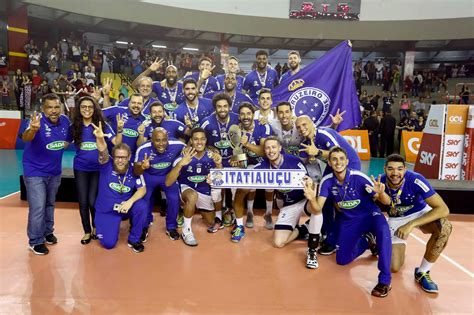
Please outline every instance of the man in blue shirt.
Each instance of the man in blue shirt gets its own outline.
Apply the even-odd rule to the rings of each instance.
[[[190,129],[181,122],[177,120],[166,117],[166,113],[164,105],[158,101],[154,101],[150,106],[150,112],[151,122],[146,128],[145,134],[148,139],[151,139],[152,133],[154,129],[160,127],[166,130],[169,138],[178,139],[184,139],[185,137],[190,135]]]
[[[259,91],[263,88],[267,88],[271,90],[278,84],[278,75],[276,71],[268,65],[268,54],[265,50],[260,50],[256,52],[257,69],[251,72],[246,76],[244,81],[243,88],[251,98],[254,104],[257,104]]]
[[[198,97],[197,83],[193,78],[184,79],[183,86],[185,97],[185,102],[181,103],[175,111],[175,117],[178,121],[182,122],[191,129],[201,126],[202,121],[207,117],[215,111],[212,105],[212,101],[210,99]]]
[[[288,64],[290,68],[288,71],[283,74],[282,75],[280,79],[280,83],[284,81],[297,73],[301,70],[300,64],[301,60],[299,52],[295,51],[290,51],[288,54]]]
[[[107,148],[100,121],[98,126],[93,125],[97,148],[99,152],[99,162],[101,165],[100,169],[98,193],[95,205],[96,210],[95,221],[98,237],[102,246],[107,249],[114,249],[119,237],[121,219],[126,219],[131,218],[132,224],[128,240],[128,245],[135,253],[144,252],[144,246],[140,241],[140,237],[144,227],[147,215],[147,205],[143,198],[146,193],[146,189],[143,176],[136,177],[133,173],[133,168],[130,162],[131,156],[131,151],[127,144],[123,143],[116,145],[112,150],[112,157],[110,157]]]
[[[184,211],[184,223],[181,236],[185,244],[189,246],[197,246],[198,243],[193,233],[191,225],[192,219],[196,209],[200,211],[206,221],[209,225],[213,225],[215,221],[215,206],[214,204],[221,201],[221,189],[212,189],[206,180],[208,176],[211,168],[222,168],[222,159],[219,153],[212,151],[206,147],[207,142],[206,133],[202,128],[196,128],[191,131],[190,147],[186,148],[181,156],[176,159],[171,170],[166,177],[166,184],[168,187],[175,184],[177,180],[179,182]]]
[[[173,163],[181,153],[185,146],[183,142],[176,140],[169,140],[167,130],[161,127],[157,127],[152,131],[151,141],[145,143],[139,147],[135,158],[134,169],[135,175],[143,175],[147,185],[147,193],[144,199],[148,205],[148,219],[145,228],[145,232],[142,236],[142,241],[146,241],[149,225],[153,220],[152,212],[154,203],[153,192],[158,187],[164,192],[167,201],[166,232],[171,240],[175,240],[179,239],[179,234],[177,231],[177,218],[179,207],[179,186],[176,182],[169,186],[165,186],[166,175],[170,172]]]
[[[228,59],[227,63],[227,67],[226,74],[223,74],[216,76],[216,80],[217,80],[221,89],[223,89],[225,84],[224,82],[227,75],[232,75],[235,77],[236,81],[236,87],[235,89],[240,92],[242,89],[244,79],[245,78],[240,75],[236,74],[239,72],[239,63],[238,59],[234,56],[230,56]]]
[[[316,195],[314,183],[305,182],[305,193],[311,205],[310,210],[313,214],[319,214],[328,197],[331,196],[335,206],[340,214],[338,240],[339,249],[336,254],[336,262],[340,265],[347,265],[370,248],[373,254],[377,251],[379,257],[378,262],[379,275],[377,284],[372,291],[372,295],[379,297],[387,296],[391,288],[391,281],[390,262],[392,249],[390,239],[390,231],[386,220],[374,200],[379,199],[387,203],[387,196],[383,194],[384,186],[379,180],[374,182],[362,172],[348,168],[349,161],[346,151],[340,147],[332,147],[328,155],[328,162],[331,169],[331,173],[323,177],[320,185],[318,198]],[[375,245],[371,234],[375,235],[377,242]]]
[[[149,105],[158,99],[151,97],[152,87],[153,82],[151,78],[146,76],[142,76],[138,81],[138,90],[139,94],[143,97],[143,103],[142,114],[146,117],[150,116],[149,115]],[[129,107],[129,104],[131,100],[131,97],[125,99],[121,102],[117,104],[117,106],[126,108]],[[104,108],[107,108],[106,102],[104,102]]]
[[[207,98],[213,99],[211,98],[218,93],[222,93],[223,92],[228,95],[231,99],[231,107],[230,111],[238,115],[240,105],[244,102],[252,103],[252,100],[245,94],[241,92],[237,88],[238,81],[236,79],[236,75],[233,73],[228,73],[222,76],[226,76],[223,80],[223,90],[204,95]]]
[[[219,91],[221,88],[216,78],[212,76],[212,71],[216,67],[212,65],[212,60],[208,57],[202,57],[199,61],[198,65],[199,71],[185,76],[184,79],[190,78],[194,79],[197,83],[197,89],[198,93],[202,96],[209,93]]]
[[[403,265],[405,260],[406,239],[413,229],[417,227],[425,234],[431,234],[420,267],[415,268],[415,279],[424,291],[431,293],[438,293],[438,286],[432,280],[430,276],[430,270],[446,246],[452,230],[452,225],[447,219],[449,209],[443,200],[435,191],[427,180],[420,174],[407,170],[404,158],[396,153],[387,157],[385,164],[385,172],[380,181],[385,184],[385,191],[389,202],[385,204],[389,217],[388,222],[390,227],[392,240],[392,253],[391,268],[392,272],[398,272]]]
[[[54,215],[55,199],[61,180],[61,162],[64,150],[72,140],[69,131],[70,122],[67,117],[61,114],[61,104],[58,96],[54,94],[48,94],[43,97],[42,106],[42,114],[33,113],[26,130],[20,135],[25,144],[23,159],[23,177],[26,188],[29,207],[27,232],[29,240],[29,247],[36,255],[47,255],[49,251],[45,244],[53,245],[59,242],[54,234]]]

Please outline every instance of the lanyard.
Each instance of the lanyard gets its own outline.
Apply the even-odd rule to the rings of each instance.
[[[262,88],[266,87],[265,86],[268,72],[267,68],[265,71],[265,74],[262,76],[258,70],[257,71],[258,78]]]
[[[173,102],[173,104],[176,100],[178,90],[178,86],[177,86],[173,89],[168,88],[168,86],[166,86],[166,89],[170,97],[171,102]]]
[[[403,179],[403,181],[400,187],[397,189],[395,194],[392,193],[392,189],[389,188],[391,202],[390,200],[390,210],[389,214],[392,216],[395,216],[397,212],[396,207],[396,205],[400,203],[400,197],[403,191],[404,186],[405,182],[405,179]]]
[[[218,118],[216,116],[216,119],[218,123],[220,134],[221,141],[222,140],[227,140],[227,135],[228,125],[230,121],[230,116],[228,116],[227,119],[226,123],[222,126],[222,125]]]
[[[197,123],[199,120],[198,114],[197,114],[199,103],[198,101],[198,104],[194,110],[191,109],[187,103],[186,104],[189,115],[191,120],[195,123]]]

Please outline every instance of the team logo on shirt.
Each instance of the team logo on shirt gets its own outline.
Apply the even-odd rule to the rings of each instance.
[[[126,128],[124,128],[123,131],[123,135],[129,137],[138,137],[139,135],[137,131],[132,129]]]
[[[156,169],[164,169],[168,168],[171,164],[171,162],[163,162],[159,163],[153,164],[150,166]]]
[[[216,148],[221,149],[225,149],[231,147],[231,144],[229,140],[223,140],[219,141],[214,143],[216,144],[214,144]]]
[[[296,116],[307,115],[310,117],[317,127],[325,118],[328,114],[331,101],[328,95],[323,90],[313,87],[306,87],[298,89],[290,95],[288,102],[293,106],[294,110]]]
[[[359,205],[360,204],[360,200],[358,199],[355,200],[341,201],[337,203],[338,206],[343,209],[352,209]]]
[[[54,151],[61,150],[64,148],[64,141],[55,141],[46,145],[46,149]]]
[[[131,188],[127,186],[119,184],[120,183],[109,183],[109,187],[113,190],[120,193],[127,193],[131,191]]]
[[[206,180],[207,176],[201,175],[197,175],[193,176],[188,176],[187,179],[192,182],[194,183],[198,183],[202,182]]]
[[[164,104],[164,106],[165,110],[170,111],[175,111],[178,105],[177,104],[175,105],[172,103],[168,103]]]
[[[80,148],[82,150],[89,151],[96,150],[97,148],[96,142],[82,142]]]

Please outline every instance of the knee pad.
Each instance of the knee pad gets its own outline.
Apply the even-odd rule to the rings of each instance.
[[[211,196],[212,200],[214,203],[222,201],[222,198],[221,189],[211,189]]]

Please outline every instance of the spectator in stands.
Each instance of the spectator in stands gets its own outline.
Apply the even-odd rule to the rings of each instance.
[[[418,115],[424,115],[426,110],[426,105],[424,102],[424,97],[420,96],[417,101],[416,100],[413,104],[413,112],[414,112]]]
[[[419,94],[420,87],[422,82],[422,79],[420,82],[420,77],[422,76],[417,73],[419,72],[415,72],[415,74],[413,78],[412,91],[412,96],[418,96]]]
[[[0,92],[2,103],[3,109],[9,109],[11,105],[10,97],[10,93],[9,88],[7,82],[3,81],[0,81]]]
[[[89,55],[89,51],[87,50],[82,50],[80,58],[81,68],[83,68],[91,62]],[[92,63],[89,65],[92,66]]]
[[[448,78],[446,74],[443,74],[439,82],[438,94],[440,91],[441,93],[441,89],[443,89],[442,93],[445,94],[447,93],[448,89]]]
[[[37,69],[33,69],[32,72],[31,80],[32,82],[32,90],[31,103],[34,104],[36,103],[36,98],[39,87],[42,81],[42,78],[39,73]]]
[[[59,55],[57,50],[54,46],[48,54],[48,59],[47,61],[49,68],[54,67],[56,70],[58,67],[59,59]]]
[[[382,117],[380,125],[380,148],[379,157],[383,158],[393,153],[394,143],[394,136],[396,128],[396,120],[391,114],[391,112],[385,112],[385,115]]]
[[[49,71],[44,76],[44,77],[48,82],[49,87],[52,88],[53,86],[53,82],[58,79],[60,75],[56,70],[57,69],[56,66],[50,66]]]
[[[382,59],[378,59],[375,64],[375,76],[377,84],[377,86],[380,86],[382,83],[383,82],[383,78],[384,66],[381,60]]]
[[[31,54],[31,50],[33,49],[37,49],[37,47],[33,39],[30,39],[27,44],[23,45],[25,46],[23,47],[26,54],[29,55]]]
[[[423,130],[425,126],[425,117],[424,115],[420,115],[419,117],[418,115],[418,123],[415,127],[414,131],[421,131],[419,132],[423,131]]]
[[[129,96],[129,89],[128,82],[124,80],[122,82],[121,80],[121,85],[119,89],[119,93],[123,95],[123,98],[128,98]],[[120,100],[120,96],[119,94],[119,98]]]
[[[373,157],[377,157],[378,142],[379,130],[379,120],[377,119],[377,115],[375,111],[371,110],[373,111],[370,111],[370,116],[366,118],[363,122],[361,129],[364,130],[368,130],[369,137],[369,141],[371,156]]]
[[[399,87],[400,77],[400,71],[399,71],[397,66],[395,66],[391,74],[391,89],[390,89],[394,96],[394,97],[398,97],[397,95]]]
[[[69,44],[66,38],[64,38],[59,42],[59,46],[61,54],[61,60],[64,61],[68,59],[69,48]]]
[[[424,86],[425,92],[425,97],[430,98],[431,98],[431,92],[433,92],[433,80],[434,76],[432,72],[431,71],[427,73]]]
[[[8,76],[8,69],[7,56],[3,50],[3,47],[0,46],[0,76]]]
[[[81,62],[81,52],[82,54],[81,48],[78,42],[79,41],[74,41],[71,47],[72,53],[72,61],[76,63],[77,63]]]
[[[23,82],[27,81],[27,76],[22,73],[21,69],[17,69],[14,74],[13,77],[13,85],[16,102],[19,109],[21,108],[22,100],[21,102],[21,97],[23,94],[24,86]]]
[[[394,101],[392,97],[392,93],[391,91],[387,91],[386,93],[386,97],[385,95],[382,100],[383,100],[383,105],[382,110],[384,113],[389,112],[391,112],[392,106],[394,103]]]
[[[407,130],[412,131],[414,131],[420,128],[419,126],[419,122],[417,113],[414,111],[413,110],[410,114],[410,117],[408,121]]]
[[[409,130],[408,127],[408,125],[409,117],[403,117],[400,121],[396,128],[398,130],[398,134],[397,138],[399,143],[401,142],[401,135],[403,130]]]
[[[400,110],[400,119],[401,121],[403,117],[409,117],[409,113],[411,106],[411,102],[408,98],[408,97],[407,93],[403,93],[402,97],[399,102]]]
[[[96,84],[96,76],[94,72],[92,72],[90,67],[85,67],[85,71],[84,76],[86,80],[86,85],[89,86],[95,86]]]
[[[102,71],[103,57],[102,51],[100,50],[96,50],[93,57],[92,61],[94,68],[95,66],[95,71],[98,84],[99,86],[100,84],[100,79]]]
[[[470,92],[470,91],[469,87],[465,84],[463,84],[461,91],[459,94],[461,99],[461,103],[464,104],[469,104]]]
[[[30,50],[30,54],[28,55],[29,63],[29,68],[31,72],[33,69],[37,69],[40,67],[41,59],[40,53],[39,53],[37,49],[34,48]]]

